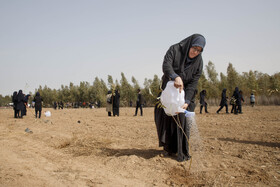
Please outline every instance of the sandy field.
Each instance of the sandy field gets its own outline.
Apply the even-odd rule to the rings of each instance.
[[[202,114],[196,113],[196,123],[192,124],[191,139],[191,149],[192,161],[178,163],[175,157],[164,157],[162,149],[158,145],[157,134],[153,116],[153,108],[144,108],[144,116],[133,117],[135,108],[120,108],[120,117],[108,117],[105,108],[95,109],[71,109],[57,110],[43,108],[44,112],[49,110],[53,116],[47,117],[43,115],[41,119],[34,119],[34,109],[28,109],[27,114],[23,119],[13,119],[13,109],[0,109],[0,186],[133,186],[263,186],[280,186],[280,106],[257,106],[253,108],[248,106],[243,107],[244,113],[240,115],[226,114],[222,110],[219,115],[215,113],[218,107],[209,107],[210,114]],[[26,132],[27,127],[30,131]]]

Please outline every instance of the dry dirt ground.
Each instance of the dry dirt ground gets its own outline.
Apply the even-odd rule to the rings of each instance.
[[[163,157],[162,150],[158,145],[157,135],[153,115],[153,108],[144,108],[144,116],[133,117],[135,108],[120,108],[120,117],[108,117],[105,108],[95,109],[67,109],[61,110],[43,109],[43,111],[49,110],[53,116],[49,117],[44,116],[40,119],[34,119],[34,109],[28,109],[27,115],[22,119],[13,119],[13,109],[0,109],[0,186],[146,186],[280,186],[280,106],[257,106],[253,108],[248,106],[243,107],[244,113],[240,115],[227,114],[223,111],[219,114],[214,113],[218,107],[209,107],[210,114],[202,114],[196,113],[196,123],[192,125],[191,140],[191,150],[192,160],[180,163],[176,161],[176,157]],[[32,132],[25,132],[28,127]]]

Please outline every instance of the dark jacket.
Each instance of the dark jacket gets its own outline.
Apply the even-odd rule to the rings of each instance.
[[[241,99],[239,91],[239,89],[240,88],[236,87],[234,92],[233,95],[233,96],[236,100],[236,105],[241,105]]]
[[[200,93],[200,104],[206,106],[204,105],[208,105],[207,104],[205,100],[206,94],[206,90],[202,90]]]
[[[227,104],[227,98],[226,93],[227,89],[224,88],[222,92],[220,106],[223,106]]]
[[[23,96],[22,90],[19,90],[17,97],[17,110],[24,110],[24,94]]]
[[[119,108],[120,96],[119,92],[117,91],[119,90],[115,90],[113,97],[113,108]]]
[[[42,103],[43,99],[41,97],[39,92],[37,92],[36,95],[33,100],[35,103],[35,110],[41,111],[42,109]]]
[[[13,105],[13,107],[16,111],[17,107],[17,94],[16,90],[13,94],[12,99]]]
[[[141,93],[138,93],[137,97],[137,101],[136,104],[139,105],[143,105],[144,101],[143,103],[143,97]]]
[[[185,102],[189,104],[191,100],[193,97],[199,79],[202,72],[203,66],[203,62],[201,54],[200,54],[196,57],[190,62],[186,68],[185,64],[186,65],[188,53],[192,43],[192,41],[195,37],[199,35],[200,34],[194,34],[176,44],[171,46],[167,52],[164,58],[163,66],[162,66],[164,74],[162,78],[162,88],[163,90],[166,86],[167,82],[170,80],[172,75],[176,74],[181,77],[184,84],[185,98]]]

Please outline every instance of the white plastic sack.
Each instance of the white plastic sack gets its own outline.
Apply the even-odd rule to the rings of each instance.
[[[164,105],[164,110],[167,115],[172,116],[176,115],[178,113],[185,112],[185,110],[181,107],[184,105],[185,101],[184,96],[185,98],[185,93],[182,89],[181,93],[179,93],[179,88],[175,88],[174,85],[174,81],[169,81],[166,86],[161,95],[160,98],[162,105]]]
[[[50,117],[51,116],[51,112],[49,111],[47,111],[44,113],[46,117]]]

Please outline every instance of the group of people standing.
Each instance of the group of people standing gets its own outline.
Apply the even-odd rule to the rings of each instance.
[[[107,101],[106,110],[108,114],[108,116],[119,116],[119,112],[120,96],[118,89],[117,89],[112,92],[110,89],[107,93],[106,98]],[[143,116],[143,110],[144,100],[140,89],[137,89],[137,94],[136,107],[134,116],[137,116],[138,110],[139,108],[140,110],[140,115]],[[129,104],[132,105],[132,104],[133,103]]]
[[[27,114],[27,110],[26,109],[28,106],[28,102],[30,95],[31,94],[26,94],[28,95],[23,94],[22,90],[19,90],[19,92],[15,91],[13,94],[12,98],[14,113],[14,118],[22,118]],[[36,119],[38,116],[40,119],[41,115],[42,107],[42,103],[43,99],[41,97],[39,92],[37,92],[33,100],[33,101],[35,104],[35,115]]]
[[[59,109],[63,109],[64,108],[64,104],[61,100],[60,102],[56,101],[55,101],[53,106],[56,111],[57,107]]]
[[[120,95],[118,89],[114,90],[113,89],[113,93],[110,89],[108,92],[106,96],[107,103],[106,110],[108,112],[108,116],[119,116],[119,111]]]

